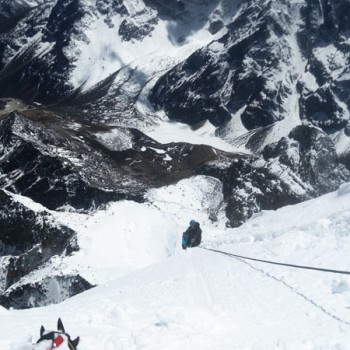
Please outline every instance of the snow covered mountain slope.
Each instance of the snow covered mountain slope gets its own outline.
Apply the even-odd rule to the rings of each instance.
[[[245,142],[259,131],[259,139],[266,138],[265,143],[276,142],[281,136],[285,136],[298,124],[308,122],[320,127],[328,133],[338,133],[349,123],[349,108],[348,91],[349,85],[348,64],[349,60],[348,39],[348,19],[350,8],[347,1],[341,1],[334,4],[329,1],[263,1],[245,1],[239,9],[238,13],[226,27],[226,33],[195,52],[160,78],[152,90],[150,99],[156,109],[164,109],[170,118],[194,125],[203,120],[210,120],[215,126],[221,126],[219,135],[232,142]]]
[[[152,191],[177,189],[188,182],[196,187],[198,178],[205,178],[198,188],[207,195],[204,213],[212,222],[237,228],[261,210],[273,210],[313,198],[335,190],[350,179],[349,104],[349,29],[350,7],[348,1],[310,0],[277,1],[265,0],[170,0],[166,2],[159,0],[0,0],[0,216],[6,230],[10,230],[6,222],[19,220],[18,232],[0,243],[2,259],[7,262],[31,256],[30,250],[16,255],[16,238],[28,234],[35,238],[27,247],[32,247],[43,239],[41,227],[32,224],[48,212],[59,225],[70,226],[59,219],[69,211],[96,219],[100,209],[118,210],[121,200],[135,200],[124,207],[136,212],[143,203],[153,204]],[[50,299],[53,281],[43,278],[44,272],[61,268],[61,256],[54,255],[51,262],[39,259],[40,264],[30,264],[26,275],[18,274],[15,286],[6,285],[1,292],[5,297],[23,292],[35,276],[35,289],[45,279],[45,292],[51,301],[60,301],[66,294],[57,288]],[[42,295],[30,294],[21,307],[47,305]],[[142,267],[142,263],[125,258],[117,277],[136,268]],[[37,212],[27,207],[31,200],[46,207]],[[6,281],[9,270],[1,268],[0,281]],[[103,278],[86,276],[91,283],[103,283]],[[16,301],[7,299],[5,306],[19,307]],[[159,256],[172,254],[170,245]],[[76,249],[88,249],[83,239]],[[79,225],[71,235],[83,234]],[[68,279],[77,274],[72,270],[67,273]],[[12,203],[13,213],[7,210],[8,203]],[[135,251],[142,251],[141,246],[132,246]],[[96,235],[95,246],[102,244]],[[155,262],[151,255],[145,261]]]
[[[213,8],[204,1],[190,7],[191,14],[186,11],[187,17],[191,16],[191,20],[178,18],[182,22],[187,20],[187,26],[181,26],[168,12],[165,19],[158,18],[157,5],[147,6],[142,0],[109,2],[89,0],[72,2],[62,0],[58,1],[49,1],[32,8],[11,30],[3,30],[2,40],[2,81],[10,82],[11,87],[2,85],[2,93],[44,100],[64,96],[79,88],[86,90],[117,72],[122,68],[133,64],[137,68],[139,77],[147,73],[150,65],[159,71],[166,69],[166,61],[174,57],[178,61],[185,55],[211,40],[210,32],[201,28],[208,22],[203,12],[209,12],[208,7]],[[14,85],[19,86],[16,82],[19,72],[24,73],[20,91],[15,92]],[[159,66],[159,61],[152,63],[157,56],[165,62]],[[26,82],[26,93],[23,88],[23,78]],[[148,71],[148,78],[152,75]]]
[[[49,104],[58,103],[68,114],[81,120],[136,127],[146,131],[158,124],[160,119],[181,121],[196,127],[198,122],[209,120],[217,129],[216,135],[235,145],[244,146],[248,144],[251,150],[259,151],[267,144],[286,136],[296,125],[311,123],[332,135],[343,161],[348,165],[349,141],[348,131],[349,119],[349,30],[350,6],[346,0],[339,1],[335,4],[329,1],[300,0],[288,1],[252,0],[243,2],[223,0],[208,1],[204,0],[168,1],[166,6],[162,1],[146,0],[109,2],[100,0],[68,1],[4,1],[0,3],[10,23],[0,30],[0,97],[12,97]],[[252,147],[250,140],[257,137],[262,140],[259,148]],[[17,10],[21,15],[11,17]]]
[[[203,246],[211,247],[228,252],[290,263],[349,270],[347,262],[349,241],[350,213],[350,183],[337,191],[313,200],[274,211],[261,213],[238,229],[227,229],[223,225],[210,223],[205,217],[201,206],[202,196],[197,196],[192,207],[186,191],[161,190],[153,195],[153,206],[141,204],[137,210],[127,212],[123,209],[128,203],[121,203],[103,214],[105,220],[92,220],[80,238],[88,243],[98,227],[105,227],[103,234],[105,245],[94,246],[94,250],[83,250],[85,262],[92,267],[98,262],[107,277],[103,284],[57,305],[21,311],[0,309],[2,332],[0,347],[5,350],[30,350],[30,342],[37,340],[40,324],[53,328],[59,316],[63,319],[67,331],[73,336],[79,335],[82,339],[78,350],[107,349],[230,349],[234,348],[253,349],[348,349],[350,318],[349,311],[350,281],[349,276],[270,265],[233,258],[197,248],[181,252],[180,243],[181,229],[189,218],[196,217],[201,222],[204,234]],[[120,269],[119,261],[134,261],[137,255],[145,267],[116,279],[111,276]],[[141,247],[145,255],[135,254],[135,250],[126,248],[135,244]],[[80,227],[79,219],[71,216],[69,221]],[[113,220],[121,223],[120,230],[115,227]],[[124,249],[118,249],[120,242],[125,243]],[[106,255],[105,246],[113,247]],[[142,225],[145,220],[150,221],[150,226]],[[104,254],[105,259],[100,260],[99,253]],[[161,239],[156,232],[163,232]],[[151,262],[146,255],[155,258]],[[168,257],[162,255],[166,250]],[[169,221],[168,214],[174,219]]]
[[[225,128],[226,138],[232,141],[243,132],[276,124],[277,137],[285,136],[294,127],[306,120],[330,132],[342,130],[349,122],[348,36],[350,8],[346,0],[334,4],[328,0],[300,0],[275,2],[269,0],[231,1],[223,0],[207,1],[203,0],[169,1],[165,6],[162,1],[147,0],[107,2],[95,0],[73,1],[59,1],[35,2],[12,1],[11,7],[30,7],[11,28],[4,28],[0,34],[0,95],[40,101],[60,102],[78,98],[79,104],[89,104],[90,115],[98,110],[106,120],[120,119],[112,115],[127,111],[135,117],[139,114],[151,119],[152,109],[139,107],[138,102],[147,102],[149,90],[152,105],[166,112],[170,118],[192,124],[208,119],[216,126],[228,123]],[[3,8],[9,8],[10,2],[2,1]],[[236,124],[242,124],[243,128],[237,133]]]

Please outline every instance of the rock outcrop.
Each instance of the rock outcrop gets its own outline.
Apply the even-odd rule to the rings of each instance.
[[[9,194],[0,189],[0,259],[1,263],[0,276],[0,304],[7,307],[23,308],[42,305],[59,297],[46,286],[55,280],[60,287],[61,301],[77,293],[91,287],[91,285],[79,276],[72,277],[62,276],[52,276],[39,281],[35,285],[24,281],[26,277],[36,273],[46,265],[52,258],[67,256],[78,250],[76,234],[73,230],[57,223],[48,212],[40,210],[33,210],[15,199]],[[68,283],[71,278],[73,284]]]

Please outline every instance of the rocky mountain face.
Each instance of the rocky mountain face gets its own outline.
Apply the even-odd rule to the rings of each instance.
[[[345,1],[334,3],[330,1],[248,1],[243,3],[239,17],[226,26],[227,33],[194,53],[159,79],[152,91],[150,98],[156,108],[163,108],[171,118],[193,124],[208,118],[215,125],[225,124],[240,111],[241,122],[247,130],[268,126],[274,123],[298,114],[301,120],[310,122],[328,132],[341,130],[349,123],[349,46],[348,31],[350,11],[349,3]],[[180,96],[185,96],[180,104],[178,103]],[[205,93],[206,99],[201,98]]]
[[[223,183],[225,199],[227,203],[226,214],[231,226],[239,226],[250,218],[254,214],[262,210],[274,210],[286,205],[295,204],[319,196],[339,187],[342,183],[349,180],[349,171],[340,163],[332,141],[326,134],[317,128],[304,125],[300,125],[294,128],[287,137],[281,138],[279,142],[267,145],[263,150],[259,158],[246,160],[239,158],[232,162],[228,162],[226,167],[207,165],[203,173],[220,179]]]
[[[69,228],[58,224],[52,218],[49,213],[44,211],[38,212],[31,209],[15,200],[10,194],[1,190],[0,195],[1,210],[0,223],[0,250],[1,254],[0,259],[1,264],[0,273],[0,304],[6,307],[24,308],[47,305],[49,303],[60,301],[92,287],[89,283],[80,276],[64,276],[58,272],[54,274],[34,282],[27,277],[45,266],[48,262],[56,256],[65,256],[71,254],[78,249],[76,233]],[[52,295],[52,284],[59,292]],[[60,294],[61,298],[56,295]]]
[[[142,202],[145,192],[150,188],[164,186],[194,174],[197,168],[207,161],[217,158],[215,152],[208,146],[172,143],[168,144],[160,144],[135,129],[122,128],[103,125],[87,125],[79,124],[41,110],[28,110],[23,114],[13,112],[0,120],[0,165],[1,169],[0,182],[2,188],[26,196],[52,210],[68,207],[78,210],[95,209],[109,202],[124,199]]]
[[[101,208],[110,202],[123,199],[145,202],[148,189],[169,185],[187,177],[200,174],[218,178],[222,184],[227,225],[239,226],[257,212],[299,202],[335,190],[342,182],[349,181],[350,159],[350,70],[350,3],[346,0],[280,0],[168,0],[60,0],[56,1],[26,0],[0,0],[0,189],[1,306],[22,308],[58,302],[93,285],[77,274],[38,277],[50,259],[63,258],[79,248],[74,231],[55,222],[49,211],[89,211]],[[168,119],[187,124],[199,130],[207,120],[216,127],[215,136],[230,144],[242,148],[242,152],[225,152],[207,145],[174,142],[160,143],[146,135]],[[47,209],[37,212],[21,203],[16,195],[26,196]]]

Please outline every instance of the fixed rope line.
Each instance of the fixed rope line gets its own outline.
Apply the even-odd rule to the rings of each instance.
[[[222,251],[214,249],[203,247],[199,247],[199,248],[218,253],[226,255],[231,257],[259,262],[276,265],[302,269],[312,270],[331,273],[350,275],[350,271],[346,271],[330,269],[314,267],[310,266],[298,265],[278,262],[260,259],[250,257],[242,256]]]

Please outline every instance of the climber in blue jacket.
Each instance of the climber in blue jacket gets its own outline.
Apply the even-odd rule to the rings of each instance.
[[[183,234],[182,239],[182,248],[186,250],[189,246],[191,248],[200,245],[202,236],[201,238],[202,231],[200,227],[200,224],[194,220],[190,220],[190,225],[187,229]]]

